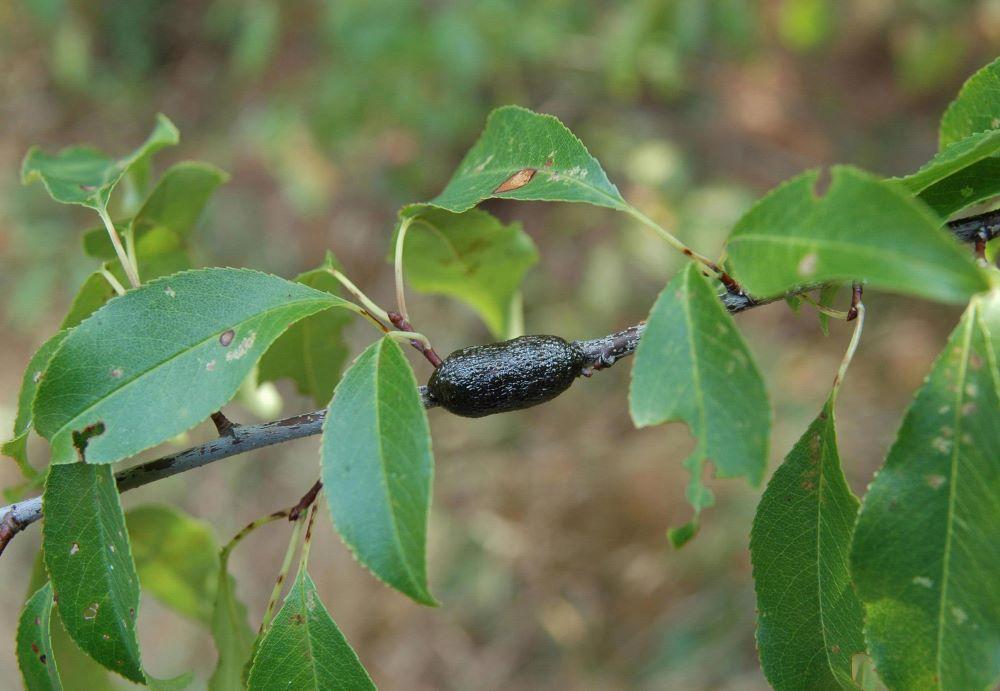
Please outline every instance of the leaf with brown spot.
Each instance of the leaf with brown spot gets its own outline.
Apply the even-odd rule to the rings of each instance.
[[[533,168],[525,168],[512,175],[494,190],[494,194],[499,194],[512,191],[519,189],[529,183],[532,179],[537,171]]]
[[[16,639],[16,653],[25,688],[35,691],[57,691],[62,689],[60,676],[52,652],[50,629],[50,621],[53,604],[51,584],[47,582],[26,601],[20,616]]]

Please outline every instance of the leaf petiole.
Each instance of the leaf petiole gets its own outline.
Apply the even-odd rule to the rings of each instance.
[[[405,291],[403,273],[403,255],[406,233],[413,220],[413,217],[407,217],[401,223],[397,235],[395,250],[395,259],[394,263],[395,277],[395,285],[398,310],[403,319],[408,321],[408,315],[405,298]]]
[[[359,314],[366,315],[374,321],[385,331],[385,323],[391,323],[388,313],[380,307],[366,295],[351,281],[341,271],[328,267],[324,268],[337,280],[364,306],[364,310],[360,311]]]
[[[101,266],[98,271],[106,280],[111,286],[118,296],[123,295],[126,291],[124,287],[112,273],[105,267]]]
[[[129,255],[123,246],[120,238],[108,214],[106,207],[102,205],[96,209],[103,223],[109,234],[109,237],[125,273],[132,287],[135,288],[139,286],[140,282],[137,269]]]
[[[267,629],[276,610],[285,581],[290,570],[291,563],[298,544],[304,521],[300,519],[293,522],[292,532],[286,552],[259,629],[259,636]]]
[[[732,292],[741,293],[739,285],[731,276],[716,263],[706,256],[701,254],[690,248],[675,236],[631,204],[628,204],[623,210],[634,218],[653,230],[672,247],[693,261],[700,263],[712,272],[715,278],[724,284],[726,288]]]

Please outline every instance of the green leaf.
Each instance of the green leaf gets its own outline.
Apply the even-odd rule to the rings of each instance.
[[[57,600],[59,613],[67,632],[81,648],[102,665],[137,683],[144,683],[135,623],[139,599],[139,584],[129,547],[124,518],[111,467],[77,463],[50,467],[44,494],[43,546],[46,564]]]
[[[919,194],[919,198],[943,218],[947,217],[971,205],[1000,194],[1000,158],[992,157],[980,161],[937,183],[926,188]]]
[[[288,378],[294,381],[299,393],[313,398],[317,405],[326,405],[330,400],[348,355],[348,349],[341,332],[350,319],[350,315],[340,310],[329,310],[305,318],[293,325],[273,343],[261,359],[258,371],[258,381],[263,382]],[[328,252],[325,262],[320,268],[300,274],[295,280],[304,285],[336,295],[341,286],[328,269],[337,268],[338,264],[332,253]]]
[[[20,617],[16,639],[16,655],[26,689],[33,691],[49,690],[61,691],[62,687],[60,676],[52,649],[50,630],[50,620],[53,604],[53,599],[51,586],[47,581],[25,604]]]
[[[463,301],[477,311],[496,338],[508,338],[511,309],[526,271],[538,261],[537,248],[518,222],[504,225],[488,212],[473,209],[457,215],[437,208],[408,206],[406,212],[415,217],[405,238],[404,261],[406,279],[417,291],[447,295]]]
[[[228,570],[228,553],[223,552],[219,560],[219,568],[217,580],[216,597],[211,626],[213,638],[218,654],[217,664],[208,684],[209,691],[228,691],[244,688],[243,670],[250,659],[255,636],[249,625],[245,606],[235,595],[235,583]]]
[[[728,242],[728,256],[736,278],[752,294],[762,296],[779,295],[797,287],[841,280],[862,280],[876,288],[948,302],[965,302],[973,294],[989,288],[985,274],[977,268],[970,253],[939,227],[941,222],[919,202],[909,197],[898,185],[877,179],[864,172],[846,165],[832,168],[832,182],[825,196],[817,198],[813,192],[820,173],[812,170],[788,181],[766,195],[737,223]]]
[[[355,691],[362,689],[375,689],[374,683],[324,606],[308,573],[300,571],[280,610],[261,640],[250,671],[248,688],[252,691],[282,688]]]
[[[322,435],[321,466],[324,491],[336,528],[357,559],[385,583],[421,603],[435,605],[426,583],[426,535],[432,485],[433,467],[428,423],[413,373],[399,346],[387,337],[369,346],[345,373],[329,405]]]
[[[997,422],[1000,399],[1000,292],[995,290],[972,301],[907,413],[884,465],[865,494],[852,545],[851,566],[855,585],[866,610],[866,640],[880,676],[890,688],[992,689],[1000,679],[1000,537],[1000,426]]]
[[[23,161],[21,173],[22,183],[29,184],[37,180],[41,181],[53,199],[57,202],[82,205],[97,210],[106,208],[113,189],[129,169],[135,164],[144,165],[150,155],[166,146],[178,144],[179,133],[171,121],[160,113],[153,131],[139,147],[125,157],[114,159],[91,147],[74,146],[62,150],[56,155],[47,154],[36,147],[31,148]]]
[[[326,309],[351,305],[340,298],[269,274],[237,269],[202,269],[158,279],[112,300],[72,331],[50,363],[33,405],[37,431],[52,442],[52,463],[71,463],[84,456],[87,463],[110,463],[135,454],[180,434],[218,410],[234,395],[260,355],[293,322]]]
[[[915,194],[941,182],[1000,151],[1000,129],[972,134],[943,148],[935,157],[916,172],[907,176],[893,179]]]
[[[189,161],[174,165],[166,171],[134,217],[127,221],[115,223],[116,228],[131,224],[138,251],[146,234],[155,230],[168,231],[183,242],[187,240],[208,201],[218,186],[228,180],[228,174],[207,163]],[[105,228],[101,226],[88,230],[83,237],[84,251],[90,256],[107,260],[116,259],[116,253]]]
[[[40,474],[28,463],[27,450],[27,440],[33,422],[32,405],[36,390],[53,355],[61,344],[68,332],[64,330],[58,332],[39,347],[29,362],[23,376],[18,399],[18,406],[13,431],[13,438],[2,445],[0,452],[14,459],[26,478],[33,479]]]
[[[456,213],[467,211],[486,199],[496,197],[526,200],[581,202],[622,210],[631,208],[610,181],[598,162],[578,138],[555,117],[536,113],[518,106],[504,106],[493,111],[480,138],[467,154],[442,193],[427,203]]]
[[[81,286],[73,300],[69,310],[64,318],[60,328],[65,329],[70,329],[76,326],[116,295],[114,290],[106,278],[99,271],[92,272]],[[104,267],[110,269],[110,265]]]
[[[693,263],[689,263],[661,292],[651,311],[637,349],[632,370],[629,398],[630,413],[636,426],[642,427],[680,420],[686,422],[697,441],[695,449],[684,463],[692,475],[687,495],[696,512],[712,504],[711,491],[702,484],[703,466],[709,459],[716,465],[718,477],[745,476],[751,484],[759,485],[766,467],[767,447],[771,416],[763,380],[742,337],[712,288]]]
[[[762,669],[774,689],[852,688],[852,655],[864,652],[862,607],[851,587],[848,559],[852,532],[859,503],[845,481],[838,454],[832,400],[828,402],[770,480],[757,509],[751,534],[750,548],[757,601],[757,640]]]
[[[177,612],[207,624],[211,623],[216,593],[218,566],[218,547],[212,531],[208,524],[195,519],[176,508],[164,505],[151,505],[132,509],[125,516],[137,572],[143,589]]]
[[[966,81],[955,100],[951,103],[942,118],[939,132],[940,148],[944,149],[951,144],[972,134],[1000,128],[1000,58],[982,68]]]

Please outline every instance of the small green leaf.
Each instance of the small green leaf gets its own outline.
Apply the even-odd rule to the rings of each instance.
[[[284,688],[323,691],[375,689],[374,683],[324,606],[308,573],[300,571],[281,608],[260,642],[250,673],[248,687],[251,691]]]
[[[526,271],[538,261],[538,252],[531,239],[522,229],[519,223],[504,225],[488,212],[473,209],[459,214],[419,205],[410,205],[403,213],[414,218],[406,236],[404,254],[405,277],[417,291],[448,295],[465,302],[478,312],[496,338],[508,338],[511,309]]]
[[[951,103],[942,118],[939,134],[941,149],[972,134],[1000,128],[1000,58],[982,68],[966,81],[955,100]]]
[[[132,509],[125,515],[136,568],[143,589],[177,612],[207,624],[211,622],[216,593],[218,566],[218,547],[211,529],[206,523],[195,519],[176,508],[164,505],[150,505]]]
[[[345,373],[329,405],[323,431],[321,450],[323,490],[337,530],[354,555],[382,581],[424,605],[436,604],[427,587],[426,566],[426,536],[432,484],[433,468],[428,421],[413,373],[399,346],[387,337],[369,346]]]
[[[20,617],[16,639],[16,655],[26,689],[33,691],[51,690],[61,691],[62,687],[60,676],[52,650],[50,628],[50,620],[53,604],[51,585],[47,581],[25,604]]]
[[[342,330],[351,318],[349,314],[340,310],[328,310],[305,318],[294,324],[274,342],[261,359],[258,371],[258,382],[265,382],[288,378],[294,381],[299,393],[312,397],[317,405],[326,405],[330,400],[348,355],[348,349],[343,339]],[[300,274],[295,280],[312,288],[336,295],[341,286],[328,269],[339,267],[332,253],[328,253],[324,264],[320,268]]]
[[[34,409],[36,430],[51,441],[53,463],[71,463],[83,457],[89,463],[110,463],[135,454],[180,434],[218,410],[234,395],[260,355],[293,322],[326,309],[351,305],[338,297],[267,274],[238,269],[202,269],[160,278],[112,300],[72,331],[50,363],[36,395]]]
[[[784,183],[759,201],[736,225],[728,242],[728,257],[737,280],[754,295],[767,296],[782,294],[797,287],[835,281],[862,280],[876,288],[948,302],[966,302],[971,295],[989,288],[985,274],[977,268],[970,253],[940,228],[940,222],[924,205],[908,196],[898,185],[880,180],[853,167],[837,166],[832,169],[832,182],[825,196],[818,198],[813,192],[819,173],[812,170]]]
[[[466,156],[442,193],[427,204],[458,213],[467,211],[486,199],[496,197],[526,200],[581,202],[622,210],[630,208],[596,160],[577,137],[555,117],[536,113],[518,106],[504,106],[493,111],[480,138]]]
[[[166,146],[178,144],[179,138],[178,130],[167,117],[161,114],[157,116],[156,126],[145,142],[125,157],[113,159],[93,148],[77,146],[64,149],[55,155],[46,154],[35,146],[29,150],[22,164],[21,176],[23,185],[40,180],[54,200],[62,203],[82,205],[97,210],[106,208],[112,191],[132,165],[144,165],[147,157]]]
[[[947,217],[967,207],[1000,194],[1000,158],[992,157],[980,161],[929,187],[920,192],[919,198],[943,218]]]
[[[227,691],[244,688],[243,675],[244,668],[250,659],[255,636],[249,625],[245,606],[235,595],[235,583],[228,570],[228,554],[224,552],[219,560],[215,604],[212,617],[211,629],[218,655],[217,665],[208,683],[209,691]]]
[[[994,689],[1000,676],[1000,542],[1000,427],[997,423],[1000,395],[1000,291],[974,298],[907,412],[884,466],[870,485],[858,519],[851,552],[851,569],[857,592],[866,608],[866,640],[880,677],[891,688]]]
[[[903,177],[893,179],[914,194],[919,193],[933,185],[937,184],[989,157],[1000,151],[1000,129],[983,132],[977,132],[950,144],[944,148],[930,161],[913,174]]]
[[[207,163],[189,161],[176,164],[166,171],[134,217],[127,221],[115,223],[116,228],[132,225],[137,249],[141,247],[145,235],[155,230],[169,231],[183,243],[188,239],[205,206],[217,187],[228,179],[228,174]],[[111,261],[117,256],[106,229],[102,226],[88,230],[83,237],[84,251],[90,256]]]
[[[135,623],[139,601],[139,584],[129,547],[124,518],[111,467],[77,463],[50,467],[44,494],[43,546],[46,564],[57,600],[59,613],[67,632],[81,648],[103,666],[137,683],[144,683]]]
[[[762,669],[774,689],[852,688],[852,655],[864,652],[862,607],[851,587],[848,559],[852,532],[859,504],[844,479],[837,447],[832,399],[826,405],[774,474],[758,506],[751,534],[750,548],[757,601],[757,640]]]
[[[68,312],[64,318],[60,328],[65,329],[70,329],[76,326],[116,295],[115,291],[105,277],[99,271],[92,272],[81,286],[71,304]],[[106,263],[105,268],[111,269]]]
[[[632,370],[629,403],[630,412],[636,427],[642,427],[680,420],[686,422],[697,439],[697,445],[684,464],[692,473],[687,497],[697,512],[712,504],[711,491],[702,483],[702,467],[709,458],[715,464],[719,477],[745,476],[754,486],[761,481],[766,465],[767,447],[771,416],[763,381],[746,344],[713,290],[693,263],[689,263],[661,293],[651,311],[637,350]],[[684,537],[681,531],[674,539]]]
[[[27,440],[33,422],[32,405],[36,390],[53,355],[69,332],[64,330],[58,332],[39,347],[30,360],[24,373],[18,398],[18,406],[13,431],[13,438],[2,445],[0,452],[14,459],[25,477],[33,480],[39,473],[28,463],[27,450]]]

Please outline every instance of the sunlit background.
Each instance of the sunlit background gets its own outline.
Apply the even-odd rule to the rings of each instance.
[[[911,172],[936,151],[936,121],[967,75],[996,56],[1000,41],[1000,1],[749,0],[388,2],[384,0],[283,1],[16,0],[0,3],[0,389],[0,430],[12,425],[21,374],[33,350],[56,330],[69,301],[95,264],[80,250],[80,235],[98,219],[85,209],[53,204],[40,186],[20,187],[19,159],[36,142],[49,149],[86,141],[118,156],[139,143],[162,111],[181,129],[181,145],[158,154],[157,169],[186,158],[210,161],[233,175],[212,200],[196,233],[197,261],[204,265],[248,266],[293,278],[333,250],[355,282],[382,304],[392,304],[392,275],[386,259],[396,209],[437,194],[493,107],[512,102],[558,116],[584,140],[628,199],[703,253],[717,255],[733,222],[767,188],[805,169],[845,161],[885,175]],[[688,520],[681,463],[694,444],[682,425],[635,431],[626,412],[629,365],[623,362],[539,409],[473,421],[430,412],[437,466],[431,533],[430,582],[442,606],[426,609],[383,587],[356,564],[323,517],[311,569],[326,604],[378,684],[384,689],[749,689],[765,687],[753,647],[754,603],[747,548],[749,527],[759,492],[740,481],[711,482],[719,498],[695,540],[679,552],[669,547],[664,529]],[[527,278],[524,295],[526,331],[587,339],[641,320],[681,259],[626,216],[579,204],[489,203],[503,219],[520,219],[543,256]],[[861,493],[894,437],[903,410],[957,317],[956,309],[871,293],[869,327],[841,398],[838,426],[846,473]],[[251,519],[293,503],[317,477],[316,438],[231,459],[124,495],[126,508],[157,501],[176,504],[210,524],[222,542]],[[824,338],[814,312],[775,304],[737,318],[766,376],[775,416],[770,467],[774,467],[821,407],[850,330],[838,322]],[[144,597],[139,624],[145,664],[160,677],[194,669],[203,681],[215,663],[207,630]],[[256,627],[276,575],[290,528],[276,523],[255,534],[234,553],[232,569]],[[1,679],[16,680],[12,635],[40,538],[34,526],[14,541],[0,562]],[[412,321],[443,352],[490,339],[484,326],[468,308],[444,299],[410,295]],[[285,384],[246,392],[226,411],[242,423],[315,408]],[[123,687],[68,656],[59,660],[67,689]],[[357,353],[376,333],[360,321],[348,331]],[[19,481],[13,462],[0,462],[0,486]],[[213,434],[202,426],[181,443],[187,446]],[[420,380],[430,375],[426,362],[412,359]],[[31,449],[40,464],[46,447],[36,440]]]

